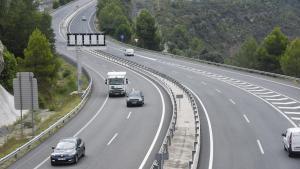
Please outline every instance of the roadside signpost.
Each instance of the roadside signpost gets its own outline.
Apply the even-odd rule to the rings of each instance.
[[[39,109],[38,100],[38,87],[36,78],[34,78],[34,74],[31,72],[18,72],[17,74],[17,78],[14,78],[13,81],[14,99],[15,109],[20,110],[21,114],[21,131],[23,134],[23,117],[22,110],[31,110],[32,114],[32,136],[34,136],[34,111]]]
[[[178,104],[180,110],[180,101],[183,97],[183,94],[180,94],[176,95],[177,100],[178,98]]]

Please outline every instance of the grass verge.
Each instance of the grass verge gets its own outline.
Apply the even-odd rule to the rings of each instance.
[[[56,87],[53,91],[53,96],[48,107],[49,111],[43,111],[47,113],[41,113],[39,112],[35,113],[35,134],[37,135],[39,134],[57,121],[68,113],[78,105],[81,101],[81,97],[77,95],[70,94],[77,89],[76,79],[77,75],[77,71],[75,67],[71,65],[62,59],[59,59],[62,65],[59,71],[59,77],[57,82]],[[24,134],[20,134],[20,128],[21,124],[20,120],[16,120],[18,121],[8,128],[13,128],[6,137],[5,135],[4,143],[0,147],[0,159],[24,144],[31,139],[31,128],[24,128]],[[5,163],[0,165],[0,169],[7,167],[27,152],[35,147],[40,143],[38,143],[28,148],[25,152],[20,153],[14,160],[10,160]],[[82,76],[82,88],[86,89],[88,85],[88,79],[86,76]],[[24,118],[23,125],[25,124],[26,119],[32,119],[29,112]],[[41,142],[47,138],[45,137],[40,140]]]

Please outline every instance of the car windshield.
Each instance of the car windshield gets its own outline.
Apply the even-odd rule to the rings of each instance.
[[[55,149],[58,150],[68,150],[76,148],[75,147],[75,142],[59,142],[56,147]]]
[[[129,97],[140,97],[140,96],[139,92],[131,92],[129,95]]]
[[[112,78],[114,79],[109,79],[109,85],[123,85],[124,83],[124,79],[122,78]]]

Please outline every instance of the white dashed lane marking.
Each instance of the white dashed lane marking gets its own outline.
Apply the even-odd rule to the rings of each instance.
[[[107,144],[108,147],[118,135],[118,133],[115,133],[113,137],[111,139]]]
[[[264,151],[262,146],[260,140],[257,140],[257,143],[259,147],[261,154],[264,154]]]
[[[129,113],[126,119],[128,120],[130,117],[132,112],[129,112]]]
[[[231,99],[230,98],[230,102],[235,105],[236,103]]]
[[[192,68],[178,64],[162,61],[160,62],[169,65],[199,74],[213,79],[218,80],[239,88],[259,98],[272,106],[272,107],[286,118],[287,118],[292,125],[296,126],[296,123],[291,120],[293,120],[299,122],[300,120],[300,101],[297,100],[289,97],[289,96],[284,95],[277,92],[245,81],[232,78],[210,72],[207,72],[196,68]],[[218,93],[222,93],[219,89],[215,89]],[[206,85],[205,81],[200,84]],[[247,122],[247,116],[244,116],[244,117]],[[230,102],[234,104],[234,103],[231,99]],[[261,145],[258,139],[259,146],[260,145],[261,147]]]
[[[246,115],[244,114],[243,116],[247,123],[250,123],[250,121]]]

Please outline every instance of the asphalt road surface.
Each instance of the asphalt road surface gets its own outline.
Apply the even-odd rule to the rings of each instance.
[[[78,164],[67,166],[58,166],[58,168],[62,167],[92,169],[98,168],[109,169],[122,169],[143,168],[149,168],[154,160],[155,154],[159,149],[168,128],[172,111],[171,103],[169,97],[159,84],[157,84],[136,73],[87,53],[83,52],[80,55],[82,64],[88,71],[91,75],[94,81],[92,94],[86,105],[79,114],[55,134],[46,141],[15,163],[9,168],[16,169],[39,169],[53,168],[50,164],[49,156],[52,151],[51,147],[56,145],[60,138],[75,136],[79,136],[85,141],[86,147],[86,157],[80,160]],[[128,76],[129,81],[128,90],[137,89],[142,90],[145,96],[145,105],[142,107],[134,107],[126,108],[125,97],[120,97],[108,98],[107,88],[104,84],[104,79],[108,71],[126,71]],[[66,43],[62,36],[64,34],[63,30],[64,26],[63,21],[72,13],[76,10],[89,6],[89,0],[80,0],[61,8],[52,14],[53,18],[52,26],[56,34],[56,47],[58,52],[65,55],[70,59],[75,60],[76,56],[75,51],[66,49]]]
[[[276,168],[281,169],[290,169],[299,168],[300,164],[300,159],[296,157],[291,159],[283,149],[281,138],[281,134],[287,127],[299,126],[300,114],[300,88],[299,84],[286,80],[240,71],[199,63],[194,63],[151,52],[140,50],[136,51],[134,57],[125,57],[122,51],[127,47],[109,40],[105,51],[114,55],[128,59],[155,69],[163,73],[170,75],[184,84],[194,92],[196,97],[201,100],[207,112],[207,117],[204,111],[201,112],[201,136],[202,141],[199,168],[204,169],[272,169]],[[77,18],[71,25],[70,31],[74,32],[82,30],[90,32],[96,32],[95,27],[93,24],[93,18],[95,10],[95,4],[79,12],[77,16],[79,18],[84,15],[89,19],[88,23],[83,23],[84,27],[80,27],[75,25],[82,25]]]

